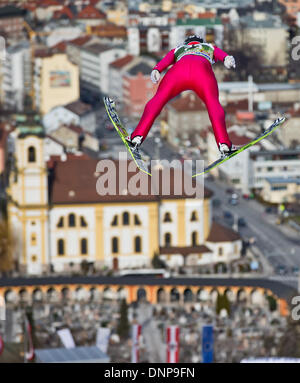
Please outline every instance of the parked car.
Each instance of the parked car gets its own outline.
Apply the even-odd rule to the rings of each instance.
[[[246,221],[243,217],[239,217],[238,220],[238,226],[241,227],[246,227],[247,225]]]
[[[226,191],[227,194],[233,194],[234,192],[235,191],[231,188],[227,188]]]
[[[212,200],[212,203],[213,207],[219,207],[221,205],[221,201],[219,199],[215,198]]]
[[[234,198],[229,198],[228,201],[229,204],[233,206],[236,206],[238,203],[238,199]]]
[[[233,220],[233,216],[231,212],[227,211],[224,211],[224,219],[229,220]]]
[[[265,209],[265,213],[270,214],[276,214],[277,212],[277,208],[273,206],[267,206]]]

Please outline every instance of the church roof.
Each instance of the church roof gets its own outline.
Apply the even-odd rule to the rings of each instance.
[[[175,186],[178,185],[178,176],[185,177],[181,172],[179,176],[178,170],[171,169],[170,174],[170,191],[166,191],[162,189],[162,175],[161,170],[158,177],[150,177],[144,173],[138,171],[133,162],[124,160],[120,162],[112,159],[109,163],[106,158],[101,160],[92,158],[86,155],[68,155],[66,161],[62,161],[59,157],[53,158],[49,162],[53,170],[52,180],[49,186],[50,190],[50,199],[52,204],[62,204],[112,202],[145,202],[158,201],[161,199],[183,199],[196,197],[196,192],[192,193],[181,188],[182,192],[178,194]],[[142,188],[136,179],[140,176],[140,183],[147,186],[144,195],[135,188]],[[204,187],[204,198],[208,198],[212,196],[212,192]],[[123,174],[124,178],[120,180],[119,174]],[[105,195],[101,195],[105,189],[108,193]],[[196,180],[193,178],[193,185],[196,186]],[[112,168],[106,168],[107,164]],[[151,179],[152,181],[152,193],[151,190]],[[127,173],[127,183],[126,178],[125,173]],[[102,181],[99,176],[103,176]]]

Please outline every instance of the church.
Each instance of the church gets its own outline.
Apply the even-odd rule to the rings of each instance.
[[[22,271],[30,275],[41,275],[51,272],[59,273],[80,272],[83,261],[95,270],[152,267],[152,259],[156,254],[172,269],[183,267],[197,268],[202,265],[228,265],[240,258],[242,243],[239,234],[217,223],[212,220],[212,192],[205,188],[202,198],[184,194],[176,195],[172,192],[168,195],[161,194],[131,195],[126,188],[114,195],[100,195],[97,191],[96,184],[99,177],[97,166],[102,159],[91,157],[85,153],[49,154],[49,140],[37,116],[19,118],[14,131],[11,134],[14,150],[14,165],[11,171],[7,190],[8,200],[8,220],[15,240],[14,257]],[[117,167],[121,165],[115,159]]]

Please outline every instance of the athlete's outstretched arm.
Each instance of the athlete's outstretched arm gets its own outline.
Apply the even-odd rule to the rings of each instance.
[[[175,57],[174,53],[175,49],[171,49],[173,50],[169,51],[163,59],[157,63],[153,69],[153,70],[157,70],[161,73],[164,70],[169,66],[175,62]]]
[[[214,58],[215,62],[220,61],[222,61],[222,63],[227,55],[228,57],[228,54],[218,47],[216,46],[214,46]]]

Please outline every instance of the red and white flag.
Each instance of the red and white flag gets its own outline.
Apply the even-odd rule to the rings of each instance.
[[[134,363],[138,363],[139,361],[139,344],[141,332],[141,325],[137,324],[133,324],[132,327],[132,353],[131,362]]]
[[[173,325],[167,327],[167,363],[178,363],[179,359],[179,335],[180,331],[179,326],[175,325]]]
[[[27,317],[27,315],[25,315],[25,329],[24,340],[26,343],[26,349],[25,354],[24,356],[27,361],[31,361],[33,360],[35,355],[34,350],[33,342],[32,337],[32,330],[31,325]]]
[[[4,349],[4,342],[0,334],[0,355],[3,353]]]

